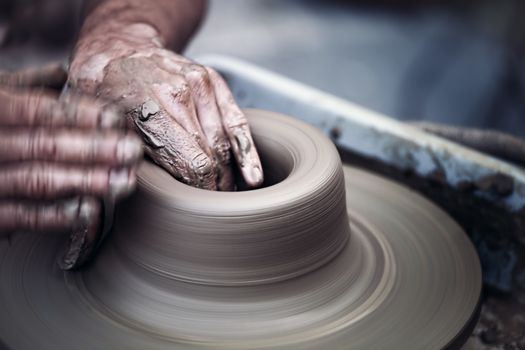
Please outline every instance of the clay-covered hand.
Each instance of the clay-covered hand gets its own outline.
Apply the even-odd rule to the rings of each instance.
[[[115,199],[130,192],[135,183],[134,169],[141,156],[141,142],[134,132],[124,130],[120,116],[115,107],[104,106],[90,98],[68,95],[59,98],[55,94],[41,90],[16,90],[5,88],[0,90],[0,236],[19,231],[50,231],[73,232],[63,263],[64,268],[72,267],[88,256],[99,235],[101,222],[101,199],[110,196]]]
[[[188,184],[205,189],[232,190],[234,186],[234,170],[231,156],[232,152],[245,182],[249,187],[256,187],[263,182],[262,168],[245,115],[236,104],[223,78],[216,72],[161,47],[152,28],[144,24],[136,24],[125,30],[98,36],[94,35],[78,42],[70,68],[70,85],[81,90],[114,101],[124,109],[128,121],[144,139],[146,153],[175,177]]]

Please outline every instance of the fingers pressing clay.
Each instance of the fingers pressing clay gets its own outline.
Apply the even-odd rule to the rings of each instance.
[[[90,195],[103,196],[107,194],[119,198],[130,193],[134,188],[136,181],[135,173],[129,169],[109,169],[102,167],[94,167],[86,168],[67,166],[49,163],[29,163],[4,166],[0,169],[0,198],[50,199],[63,198],[73,195]]]
[[[118,102],[126,112],[128,120],[133,124],[145,143],[145,151],[155,162],[164,168],[173,176],[190,185],[211,190],[217,189],[216,179],[217,175],[211,153],[197,118],[194,105],[189,87],[182,76],[160,68],[157,61],[151,60],[144,57],[131,57],[110,63],[99,91],[103,95]]]
[[[224,129],[229,138],[234,156],[235,156],[245,181],[250,187],[256,187],[262,184],[263,180],[263,175],[262,166],[256,149],[251,134],[246,117],[237,105],[226,83],[220,75],[214,70],[207,68],[222,118]]]
[[[191,91],[189,86],[182,78],[173,84],[161,83],[156,83],[152,84],[152,90],[156,98],[160,103],[160,107],[164,109],[169,117],[173,119],[189,133],[199,144],[202,149],[210,156],[211,150],[206,142],[203,131],[198,120],[195,109]],[[147,101],[143,106],[143,108],[149,105],[153,106],[154,101]]]
[[[31,69],[24,71],[0,74],[0,84],[4,86],[0,91],[0,183],[0,235],[20,231],[59,232],[72,232],[59,265],[64,269],[70,269],[81,265],[91,256],[101,234],[102,220],[102,197],[111,203],[130,192],[136,184],[135,165],[142,157],[142,145],[139,137],[131,131],[124,130],[125,118],[118,108],[90,97],[71,94],[58,95],[49,91],[25,89],[32,87],[59,87],[65,82],[64,71],[58,66],[50,66],[39,69]]]
[[[75,225],[64,250],[64,255],[58,261],[59,266],[64,270],[70,270],[79,267],[87,262],[92,256],[96,247],[99,243],[99,238],[101,234],[102,220],[102,206],[101,201],[93,197],[87,196],[80,198],[77,208],[77,225]]]
[[[235,103],[227,85],[217,73],[182,57],[162,50],[153,49],[147,54],[139,53],[110,61],[104,70],[104,77],[97,90],[98,94],[118,103],[125,111],[129,121],[135,125],[146,144],[146,152],[159,164],[180,180],[190,185],[208,189],[231,190],[235,187],[231,157],[232,150],[248,187],[256,187],[263,183],[262,167],[245,116]]]
[[[88,97],[73,95],[66,95],[60,99],[52,93],[41,91],[13,92],[15,91],[0,90],[0,126],[17,126],[34,127],[38,126],[55,127],[74,127],[86,129],[102,129],[107,128],[120,127],[124,125],[124,121],[119,110],[112,106],[108,105],[104,105],[100,102]]]
[[[184,69],[185,78],[189,85],[193,95],[200,124],[204,132],[207,142],[211,147],[213,156],[216,160],[218,173],[218,186],[219,190],[230,191],[234,189],[234,177],[232,169],[230,148],[231,150],[231,145],[225,134],[223,127],[219,110],[216,101],[214,92],[206,69],[199,65],[193,64]]]
[[[149,114],[147,119],[134,118],[136,128],[143,137],[146,153],[158,164],[164,168],[172,175],[185,183],[201,188],[213,190],[217,190],[216,178],[217,176],[214,165],[212,160],[188,132],[161,109],[157,113]]]
[[[23,129],[9,130],[0,128],[0,162],[37,161],[50,161],[83,164],[107,164],[115,167],[134,164],[142,157],[142,145],[139,137],[131,131],[125,132],[109,130],[105,131],[87,132],[76,129],[60,129],[56,130],[40,128],[36,129]]]
[[[171,54],[172,55],[156,55],[155,59],[162,69],[171,73],[180,82],[173,84],[179,87],[176,93],[167,94],[154,86],[154,90],[162,103],[172,115],[190,134],[195,135],[201,147],[213,161],[217,174],[217,189],[225,191],[232,191],[235,185],[230,153],[230,144],[224,132],[219,112],[216,103],[214,94],[207,71],[203,66],[191,62],[183,57]],[[170,104],[175,105],[170,108]],[[180,111],[181,107],[185,111]],[[192,125],[187,125],[189,121]]]

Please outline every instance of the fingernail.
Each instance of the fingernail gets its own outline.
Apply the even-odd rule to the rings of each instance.
[[[113,198],[118,198],[130,193],[134,189],[136,181],[136,176],[127,169],[114,169],[110,171],[109,178],[109,191]]]
[[[138,160],[142,155],[142,146],[141,142],[139,138],[132,134],[125,135],[125,137],[118,141],[116,149],[116,156],[118,161],[122,163],[129,164],[134,162]]]
[[[243,167],[243,174],[245,181],[249,186],[254,187],[260,186],[263,182],[263,174],[262,169],[258,166],[251,166],[247,167]]]
[[[205,176],[211,173],[213,169],[213,166],[211,161],[209,157],[203,153],[199,153],[198,155],[193,158],[191,162],[192,166],[198,176]]]
[[[235,132],[234,136],[236,140],[238,146],[240,150],[243,154],[246,154],[250,152],[251,146],[251,142],[244,130],[240,129],[239,130]]]

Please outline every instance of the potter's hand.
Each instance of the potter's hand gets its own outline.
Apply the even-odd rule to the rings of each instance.
[[[3,87],[0,91],[0,235],[18,231],[60,231],[73,232],[64,262],[63,267],[79,263],[88,256],[97,239],[101,217],[101,202],[97,198],[110,196],[119,197],[129,192],[135,184],[134,168],[141,155],[141,140],[132,132],[123,129],[121,119],[115,108],[101,105],[90,98],[68,95],[59,99],[56,95],[40,90],[15,90]]]
[[[260,185],[263,179],[260,161],[244,114],[235,103],[226,83],[218,73],[209,68],[200,65],[161,47],[155,36],[154,29],[144,24],[135,24],[126,29],[122,34],[105,33],[101,36],[92,35],[78,44],[70,69],[70,84],[74,87],[114,101],[124,109],[129,123],[133,125],[144,140],[146,153],[175,177],[191,185],[208,189],[231,190],[234,186],[233,168],[230,153],[234,155],[246,183],[253,187]]]

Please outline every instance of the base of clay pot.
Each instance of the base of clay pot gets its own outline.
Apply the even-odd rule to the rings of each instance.
[[[11,244],[0,241],[0,338],[8,348],[19,349],[102,348],[127,349],[375,349],[458,348],[476,319],[481,286],[481,269],[474,248],[462,230],[448,215],[419,195],[393,182],[360,170],[344,166],[345,198],[343,203],[350,222],[323,243],[336,242],[337,249],[323,249],[325,259],[296,263],[303,271],[295,276],[288,275],[287,264],[272,265],[268,271],[239,266],[240,276],[223,267],[244,256],[234,251],[235,258],[218,270],[231,283],[219,284],[210,273],[197,273],[191,269],[162,271],[163,262],[152,260],[147,264],[122,242],[126,229],[109,237],[96,261],[85,271],[65,273],[56,267],[55,258],[61,247],[61,238],[30,235],[17,235]],[[273,114],[249,111],[255,135],[259,123],[287,123],[290,119]],[[278,276],[276,280],[259,279],[252,276]],[[309,133],[310,127],[297,122],[299,129]],[[239,245],[250,243],[237,236]],[[202,267],[206,259],[195,261]],[[270,187],[259,191],[272,193]],[[287,258],[277,252],[278,260]],[[271,249],[261,251],[270,255]]]

